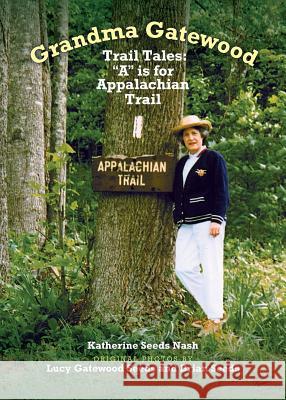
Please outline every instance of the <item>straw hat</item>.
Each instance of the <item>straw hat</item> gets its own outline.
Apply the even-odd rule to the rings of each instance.
[[[192,127],[200,127],[204,128],[210,132],[212,128],[210,121],[206,120],[201,120],[198,116],[194,115],[190,115],[182,118],[178,126],[177,126],[172,130],[175,135],[180,136],[183,132],[186,129]]]

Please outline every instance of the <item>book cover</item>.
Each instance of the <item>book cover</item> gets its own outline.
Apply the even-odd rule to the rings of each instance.
[[[1,361],[5,385],[1,398],[118,398],[272,398],[282,398],[285,349],[285,271],[285,65],[285,7],[283,3],[234,1],[109,1],[16,1],[2,0],[0,7],[0,94],[1,148],[0,152],[1,286]],[[214,154],[221,154],[226,163],[230,198],[225,230],[223,307],[227,317],[211,332],[204,330],[206,314],[175,274],[178,228],[173,220],[173,179],[177,162],[188,153],[188,146],[174,135],[174,128],[182,123],[182,116],[196,116],[200,125],[213,126],[203,144]],[[193,173],[197,179],[206,179],[209,167],[202,166]],[[187,215],[186,206],[181,224],[199,218]],[[190,202],[196,206],[205,199],[197,197]],[[193,255],[194,251],[186,248],[179,253]],[[24,385],[20,392],[16,380]],[[34,392],[29,385],[37,382]],[[210,288],[201,291],[205,297]]]

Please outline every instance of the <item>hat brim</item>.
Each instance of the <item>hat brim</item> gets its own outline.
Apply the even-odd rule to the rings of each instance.
[[[176,136],[180,136],[183,132],[184,130],[189,128],[192,127],[201,127],[206,128],[209,132],[212,130],[212,126],[210,122],[206,120],[201,120],[203,121],[185,124],[183,125],[184,124],[179,125],[172,130],[173,132]]]

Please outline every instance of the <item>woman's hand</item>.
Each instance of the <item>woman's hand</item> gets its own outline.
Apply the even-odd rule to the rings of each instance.
[[[210,227],[210,235],[214,237],[218,236],[220,232],[221,226],[221,225],[215,222],[211,222]]]

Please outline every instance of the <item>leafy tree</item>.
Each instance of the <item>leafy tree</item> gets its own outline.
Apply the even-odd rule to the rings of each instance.
[[[280,92],[278,96],[271,96],[268,100],[268,106],[262,110],[256,96],[251,91],[241,93],[240,97],[229,106],[225,108],[225,117],[223,131],[224,137],[228,140],[223,140],[216,146],[225,156],[228,162],[231,187],[231,206],[229,215],[231,232],[233,236],[244,238],[248,237],[259,242],[263,245],[267,242],[273,242],[282,246],[286,233],[285,215],[286,207],[286,162],[285,137],[286,121],[285,114],[286,92]]]
[[[201,32],[239,46],[245,51],[256,49],[258,54],[254,67],[247,66],[240,60],[232,60],[231,56],[198,46],[189,46],[187,75],[190,85],[186,100],[186,113],[207,116],[212,120],[214,128],[208,144],[222,151],[228,162],[229,168],[231,195],[231,205],[228,225],[230,234],[240,238],[249,237],[260,242],[271,241],[281,246],[285,233],[285,181],[283,177],[285,160],[283,149],[285,141],[285,118],[284,113],[285,91],[285,70],[286,66],[285,45],[282,39],[285,31],[285,6],[280,0],[274,4],[268,1],[220,1],[194,2],[188,30]]]

